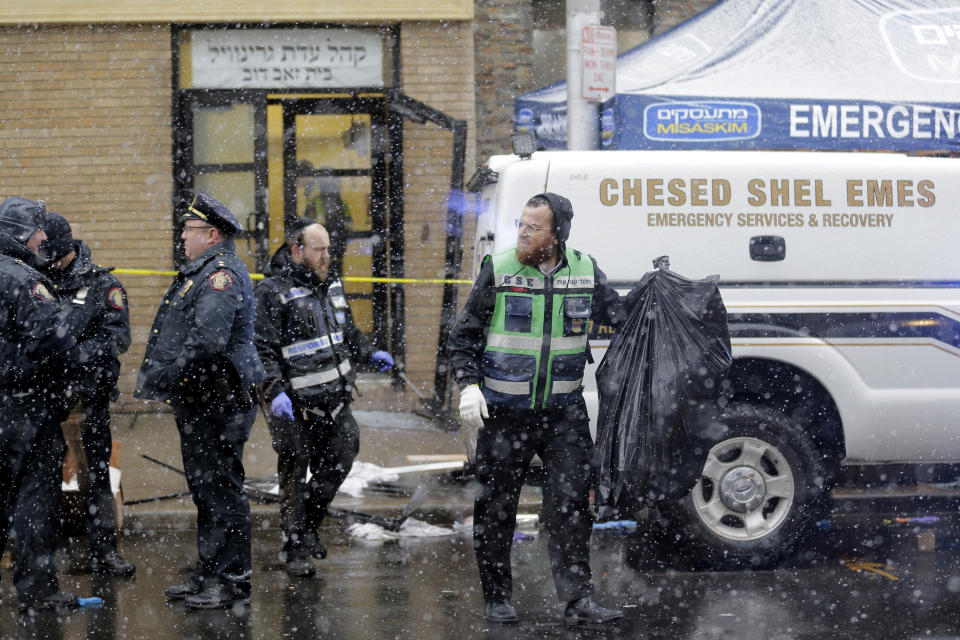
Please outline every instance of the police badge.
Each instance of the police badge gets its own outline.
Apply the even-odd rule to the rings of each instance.
[[[56,300],[42,282],[36,282],[32,289],[32,292],[35,297],[46,302],[53,302]]]
[[[209,276],[208,281],[212,289],[219,291],[223,291],[233,285],[233,281],[229,273],[221,270],[214,273]]]
[[[122,287],[112,287],[107,294],[107,301],[110,306],[115,309],[123,309],[125,306]]]

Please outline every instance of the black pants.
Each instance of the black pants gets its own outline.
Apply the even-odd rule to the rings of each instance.
[[[28,604],[60,590],[53,558],[59,538],[61,469],[65,445],[59,425],[60,414],[55,415],[38,392],[30,396],[17,399],[2,393],[3,409],[0,419],[0,517],[0,555],[5,545],[8,533],[12,532],[16,560],[13,579],[21,603]]]
[[[82,399],[68,418],[68,422],[78,421],[83,452],[87,476],[79,479],[85,502],[85,524],[92,557],[101,558],[116,552],[116,511],[110,479],[110,460],[112,449],[109,400],[107,395]]]
[[[284,549],[288,559],[306,556],[326,513],[326,509],[335,496],[338,489],[347,476],[359,450],[359,429],[348,405],[344,404],[339,411],[297,410],[298,419],[292,422],[271,416],[269,423],[274,448],[278,455],[278,472],[280,484],[281,520],[284,536]],[[307,482],[306,477],[308,467],[312,475]]]
[[[543,411],[504,411],[490,406],[490,416],[478,435],[476,476],[479,483],[474,510],[474,544],[484,598],[487,603],[508,602],[512,594],[512,579],[510,557],[520,492],[532,457],[537,453],[544,463],[548,481],[544,489],[543,515],[548,536],[548,550],[553,578],[561,601],[568,602],[592,593],[589,546],[593,520],[589,505],[589,485],[592,473],[593,444],[590,436],[585,406],[581,403],[559,409]]]
[[[238,592],[249,594],[251,569],[251,520],[249,503],[244,486],[243,450],[256,415],[256,405],[248,409],[222,412],[224,406],[211,403],[174,402],[174,413],[181,440],[181,452],[188,485],[197,509],[197,538],[199,559],[194,576],[207,584],[214,582],[231,583]]]

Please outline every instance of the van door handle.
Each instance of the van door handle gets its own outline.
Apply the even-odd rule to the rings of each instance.
[[[751,259],[757,261],[781,261],[785,259],[786,248],[785,247],[785,239],[781,236],[755,236],[750,238],[749,243],[749,251]]]

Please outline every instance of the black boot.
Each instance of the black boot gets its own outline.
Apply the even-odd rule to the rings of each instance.
[[[58,590],[53,593],[27,602],[20,603],[20,610],[24,612],[47,610],[59,608],[74,608],[79,606],[76,595],[68,592]]]
[[[289,554],[285,564],[285,570],[290,576],[297,577],[311,577],[315,575],[316,570],[312,561],[308,555],[290,557]]]
[[[192,595],[199,594],[202,589],[202,584],[198,577],[192,575],[187,581],[179,585],[173,585],[166,588],[164,592],[167,597],[173,599],[182,599]]]
[[[485,603],[484,608],[484,618],[489,621],[500,624],[510,623],[514,623],[518,621],[518,617],[516,611],[513,606],[505,602],[499,603]]]
[[[623,617],[623,611],[606,608],[600,605],[594,600],[592,596],[585,596],[568,604],[564,613],[564,620],[567,625],[590,624],[603,624]]]
[[[205,609],[228,608],[235,604],[248,605],[250,601],[249,592],[233,584],[218,582],[208,585],[199,593],[185,598],[185,605],[190,608]]]
[[[94,573],[121,576],[133,576],[136,570],[134,565],[120,557],[115,551],[102,556],[94,556],[91,560],[91,568]]]

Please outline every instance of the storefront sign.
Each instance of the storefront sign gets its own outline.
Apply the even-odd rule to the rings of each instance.
[[[365,31],[344,29],[248,29],[244,30],[211,30],[195,31],[191,33],[192,88],[315,88],[383,86],[382,40],[378,34]]]

